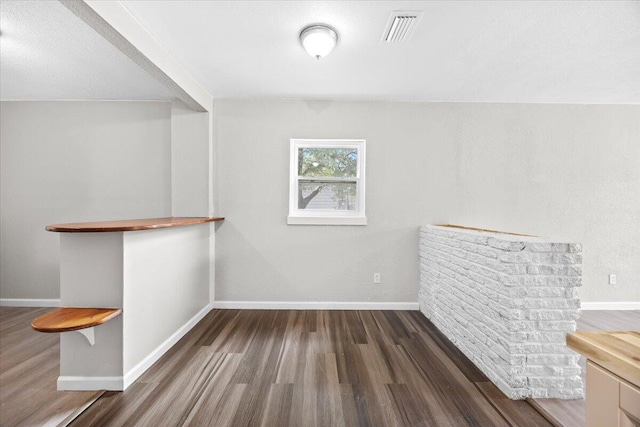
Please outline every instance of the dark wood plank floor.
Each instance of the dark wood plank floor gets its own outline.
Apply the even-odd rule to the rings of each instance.
[[[59,375],[59,335],[35,332],[30,326],[31,320],[52,309],[30,308],[0,307],[0,426],[41,426],[65,424],[98,398],[104,392],[58,392],[56,383]]]
[[[73,422],[74,426],[104,425],[109,426],[139,425],[160,426],[196,425],[209,426],[405,426],[549,426],[548,422],[526,402],[509,400],[418,312],[398,311],[286,311],[214,310],[133,385],[123,393],[107,392]]]
[[[508,400],[418,312],[286,311],[251,311],[217,310],[212,312],[178,344],[124,393],[105,393],[73,423],[77,426],[94,425],[318,425],[513,425],[517,426],[548,425],[527,402]],[[102,393],[55,392],[59,355],[58,334],[36,334],[29,326],[31,320],[48,309],[0,307],[0,426],[65,424]],[[640,322],[640,311],[584,311],[578,322],[578,330],[636,330]],[[584,426],[584,401],[543,400],[534,403],[564,426]]]

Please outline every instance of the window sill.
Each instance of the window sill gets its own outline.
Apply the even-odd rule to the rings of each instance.
[[[305,217],[297,216],[287,216],[287,224],[292,225],[367,225],[367,217],[319,217],[303,216]]]

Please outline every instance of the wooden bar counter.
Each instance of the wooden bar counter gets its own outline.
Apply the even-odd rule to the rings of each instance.
[[[184,226],[225,220],[223,217],[166,217],[160,218],[108,221],[58,224],[47,225],[46,231],[75,233],[102,232],[137,231],[165,228]]]
[[[568,333],[567,340],[568,347],[582,354],[587,358],[586,419],[588,427],[605,426],[621,426],[625,427],[640,426],[640,331],[624,332],[585,332]]]
[[[62,332],[60,339],[60,376],[58,380],[58,390],[124,390],[210,311],[211,274],[213,262],[214,224],[225,218],[195,217],[169,217],[163,218],[61,224],[48,225],[45,230],[60,233],[60,295],[62,307],[85,307],[122,309],[122,314],[95,328],[95,344],[91,345],[83,336],[74,332]]]

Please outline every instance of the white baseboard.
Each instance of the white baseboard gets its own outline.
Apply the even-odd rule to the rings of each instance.
[[[640,310],[640,301],[632,301],[628,302],[581,302],[581,310]]]
[[[419,310],[419,302],[320,302],[298,301],[214,301],[213,308],[222,309],[246,309],[285,310]]]
[[[123,376],[103,377],[79,376],[59,376],[57,382],[57,389],[60,391],[91,391],[98,390],[119,391],[123,390]]]
[[[200,311],[161,344],[141,361],[126,373],[124,377],[122,390],[124,390],[134,382],[138,378],[159,359],[201,320],[211,311],[211,304],[209,304]]]
[[[22,299],[4,298],[0,298],[0,306],[17,307],[60,307],[60,299]]]

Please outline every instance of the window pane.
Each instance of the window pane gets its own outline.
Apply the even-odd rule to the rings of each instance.
[[[357,149],[353,148],[323,148],[312,147],[308,148],[298,148],[298,175],[308,177],[331,177],[352,178],[357,176]]]
[[[299,183],[298,202],[298,209],[319,210],[334,210],[353,211],[357,210],[356,183]]]

